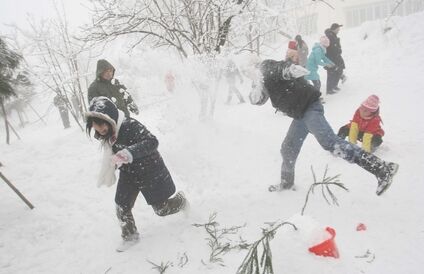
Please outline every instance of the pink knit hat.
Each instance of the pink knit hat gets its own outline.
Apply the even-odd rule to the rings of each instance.
[[[320,44],[325,47],[328,47],[330,45],[330,41],[329,40],[326,36],[322,36],[320,39]]]
[[[362,101],[361,107],[362,107],[372,112],[375,112],[379,107],[379,97],[375,95],[370,95],[363,103]]]

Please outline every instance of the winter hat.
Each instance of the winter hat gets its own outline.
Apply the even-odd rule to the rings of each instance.
[[[102,73],[106,70],[108,69],[112,69],[113,71],[113,76],[115,72],[115,68],[106,60],[104,59],[100,59],[97,61],[96,76],[98,79]]]
[[[295,41],[289,41],[288,46],[289,49],[297,50],[297,42]]]
[[[330,28],[331,30],[335,30],[343,26],[343,25],[337,23],[333,23]]]
[[[370,111],[373,112],[377,111],[379,107],[379,97],[375,95],[370,95],[361,105],[361,107]]]
[[[320,39],[320,45],[321,45],[326,48],[327,47],[330,45],[330,42],[327,36],[321,36]]]
[[[91,101],[90,104],[89,111],[85,113],[86,120],[90,117],[96,117],[105,121],[109,123],[112,127],[113,132],[117,133],[117,124],[119,113],[118,115],[118,110],[116,106],[109,98],[102,96],[98,97],[94,97]]]

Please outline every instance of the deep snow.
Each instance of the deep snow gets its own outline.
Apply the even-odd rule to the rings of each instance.
[[[191,204],[190,212],[162,218],[155,215],[140,196],[133,211],[142,237],[140,243],[124,253],[114,252],[120,240],[120,231],[115,215],[114,188],[96,188],[96,180],[101,154],[97,140],[90,139],[73,123],[71,129],[63,130],[56,109],[48,109],[52,95],[39,96],[35,104],[46,117],[47,125],[40,123],[28,109],[32,123],[19,130],[21,142],[12,135],[12,145],[4,144],[4,128],[0,131],[1,172],[9,178],[36,207],[30,211],[6,185],[0,181],[0,273],[159,273],[147,260],[158,264],[172,261],[172,266],[164,273],[234,273],[248,251],[232,251],[222,257],[225,266],[208,262],[210,251],[205,230],[191,225],[207,222],[210,214],[216,211],[220,227],[245,225],[238,234],[249,242],[257,241],[266,222],[288,220],[297,225],[298,231],[285,227],[278,230],[275,239],[271,241],[275,273],[423,273],[424,227],[423,205],[424,179],[420,172],[424,169],[424,127],[421,121],[420,110],[424,96],[422,91],[424,31],[424,12],[392,20],[393,30],[381,35],[382,22],[371,22],[354,29],[343,29],[340,35],[347,67],[348,80],[338,94],[326,97],[326,117],[335,130],[349,121],[358,105],[371,93],[377,94],[381,100],[381,113],[386,133],[382,147],[375,153],[381,158],[400,163],[400,169],[391,188],[381,198],[375,195],[376,179],[361,168],[334,157],[322,149],[311,135],[306,141],[297,162],[296,177],[297,192],[268,193],[268,185],[279,182],[281,158],[279,150],[291,119],[274,111],[269,102],[265,106],[239,105],[224,105],[226,86],[221,84],[218,93],[217,108],[213,121],[200,122],[197,118],[198,97],[188,80],[197,74],[180,64],[176,57],[162,58],[162,53],[153,51],[140,55],[134,51],[130,57],[122,54],[104,55],[116,66],[119,80],[130,87],[142,108],[138,117],[160,140],[159,149],[179,189],[184,190]],[[330,175],[341,174],[341,181],[350,191],[335,190],[340,206],[329,206],[317,191],[310,199],[304,216],[299,215],[312,180],[311,165],[320,178],[328,164]],[[337,244],[341,257],[337,259],[318,257],[308,252],[307,248],[317,242],[326,226],[335,227]],[[166,93],[162,77],[168,68],[175,69],[178,90],[172,95]],[[246,78],[241,92],[247,97],[249,84]],[[357,232],[355,227],[360,223],[366,224],[368,230]],[[267,57],[278,58],[283,55],[283,51],[272,53]],[[186,254],[188,261],[182,268],[178,263]],[[306,39],[310,47],[319,36]],[[321,80],[325,83],[326,74],[321,70]],[[372,255],[367,258],[361,258],[368,250]],[[13,116],[12,123],[18,125],[17,118]],[[239,235],[233,235],[231,239],[236,241]],[[365,32],[369,38],[363,40]]]

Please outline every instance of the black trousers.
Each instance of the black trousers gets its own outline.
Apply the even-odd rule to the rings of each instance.
[[[383,140],[382,141],[382,136],[378,135],[373,135],[372,139],[371,140],[371,147],[372,151],[382,144]],[[340,128],[337,135],[343,139],[345,139],[349,134],[349,132],[350,128],[346,125]],[[363,141],[363,137],[364,133],[363,131],[359,131],[357,140],[361,142]]]
[[[69,128],[70,126],[70,122],[69,118],[68,109],[65,107],[60,107],[59,110],[61,118],[64,128]]]
[[[319,91],[320,91],[321,85],[321,81],[319,80],[311,80],[313,84],[314,87]]]
[[[337,68],[339,69],[329,68],[327,70],[327,84],[326,91],[329,92],[333,91],[333,89],[337,87],[341,77],[343,74],[343,69]]]
[[[137,184],[128,182],[124,182],[119,180],[115,196],[116,208],[116,212],[122,231],[121,237],[125,240],[127,240],[133,237],[133,235],[138,233],[133,214],[132,213],[132,209],[140,191],[146,199],[152,193],[146,193],[148,189],[144,188]],[[169,197],[165,199],[165,200],[151,204],[152,207],[155,213],[160,216],[165,216],[173,214],[179,211],[185,204],[185,198],[179,193],[173,197],[169,198],[175,191],[175,186],[172,184],[170,191],[165,197]]]

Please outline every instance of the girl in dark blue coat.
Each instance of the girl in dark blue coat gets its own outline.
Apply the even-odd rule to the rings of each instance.
[[[148,131],[144,125],[132,118],[125,117],[123,112],[117,109],[114,103],[106,97],[97,97],[92,100],[86,116],[87,121],[86,128],[89,135],[94,127],[95,133],[95,138],[102,141],[105,151],[111,150],[110,158],[106,157],[106,163],[111,160],[113,164],[108,166],[112,168],[113,175],[115,167],[120,169],[119,179],[115,197],[117,208],[117,216],[120,222],[122,230],[122,237],[125,242],[136,242],[140,237],[131,211],[140,191],[148,204],[152,206],[157,215],[164,216],[176,213],[185,207],[186,201],[183,192],[178,192],[174,197],[170,198],[175,192],[175,186],[171,176],[162,158],[157,149],[158,141],[155,136]],[[104,174],[108,172],[107,163],[101,175],[104,181],[109,178]],[[101,181],[100,184],[106,183],[110,185],[110,182]]]

